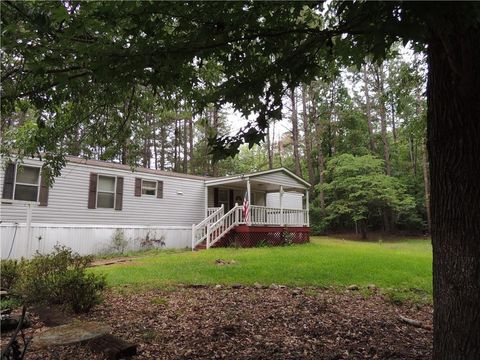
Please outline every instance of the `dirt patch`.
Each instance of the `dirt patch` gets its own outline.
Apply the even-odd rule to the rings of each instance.
[[[139,259],[137,258],[113,258],[115,259],[101,260],[97,260],[93,261],[90,265],[90,267],[104,266],[120,264],[125,264],[132,265],[134,260]]]
[[[238,289],[223,287],[192,288],[185,287],[172,291],[151,291],[139,294],[123,295],[115,293],[107,294],[105,303],[81,320],[102,322],[110,326],[114,335],[138,345],[139,354],[135,359],[334,359],[431,359],[432,341],[432,309],[429,305],[419,309],[408,305],[396,306],[388,303],[378,294],[365,299],[357,292],[346,291],[342,293],[328,289],[292,289],[288,288],[268,289],[245,287]],[[101,355],[92,353],[85,345],[71,345],[54,347],[29,353],[26,359],[102,359]],[[400,321],[399,315],[422,323],[426,327],[415,327]],[[34,318],[34,327],[28,333],[40,331],[42,324]],[[160,296],[162,304],[155,303]],[[8,335],[3,333],[2,342]]]

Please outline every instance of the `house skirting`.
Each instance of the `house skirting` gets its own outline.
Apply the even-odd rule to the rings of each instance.
[[[270,226],[254,226],[240,225],[233,229],[225,236],[213,245],[212,247],[255,247],[264,245],[267,246],[279,246],[291,244],[299,244],[309,242],[310,227],[292,227]]]
[[[18,259],[22,257],[29,258],[33,257],[37,252],[46,254],[53,251],[56,245],[63,245],[82,255],[109,253],[118,251],[114,246],[113,238],[117,230],[121,232],[126,242],[125,250],[141,250],[151,248],[169,248],[183,249],[191,247],[191,226],[185,226],[112,225],[68,224],[46,224],[32,223],[29,230],[25,223],[1,223],[0,227],[1,249],[1,258]]]

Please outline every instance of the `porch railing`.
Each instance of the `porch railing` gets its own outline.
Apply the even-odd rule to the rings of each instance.
[[[263,206],[252,205],[250,208],[250,225],[267,225],[290,226],[308,226],[308,212],[304,209],[295,209],[267,207]]]
[[[209,225],[215,223],[224,216],[224,207],[222,203],[222,206],[214,208],[207,208],[207,217],[203,221],[198,224],[192,224],[192,249],[194,249],[196,245],[204,241],[207,237],[207,229]]]
[[[261,206],[254,205],[250,206],[250,212],[249,221],[246,223],[243,215],[243,206],[237,204],[229,211],[225,214],[222,207],[210,214],[207,218],[197,225],[192,225],[192,249],[201,242],[205,241],[207,250],[218,241],[234,227],[242,224],[253,225],[295,226],[308,226],[308,211],[304,209],[290,209]]]
[[[207,217],[211,215],[216,212],[224,206],[222,205],[219,207],[211,207],[207,208]]]

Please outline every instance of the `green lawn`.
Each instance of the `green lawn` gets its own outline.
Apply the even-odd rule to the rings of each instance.
[[[411,297],[412,289],[414,293],[431,298],[432,288],[432,254],[430,242],[426,240],[407,240],[392,242],[365,242],[347,241],[323,237],[313,237],[310,244],[282,247],[277,247],[242,249],[225,248],[205,250],[196,252],[186,251],[181,252],[163,251],[147,254],[128,263],[98,267],[91,270],[106,275],[108,283],[113,286],[130,285],[145,287],[154,287],[180,284],[228,284],[239,283],[248,285],[257,282],[263,284],[275,283],[296,286],[347,286],[353,284],[365,287],[369,284],[374,284],[387,292],[395,292],[396,298]],[[219,266],[215,264],[215,259],[235,260],[235,264]]]

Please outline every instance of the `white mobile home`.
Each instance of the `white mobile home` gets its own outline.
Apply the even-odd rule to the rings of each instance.
[[[233,240],[232,235],[236,230],[261,232],[264,239],[267,225],[278,232],[285,228],[298,229],[303,234],[308,233],[308,183],[283,168],[261,172],[228,177],[212,178],[141,168],[133,170],[127,165],[69,157],[66,166],[51,188],[47,187],[40,173],[41,162],[35,159],[25,160],[22,165],[3,164],[0,170],[0,187],[1,191],[0,216],[1,258],[31,257],[36,251],[49,253],[56,244],[65,245],[82,254],[105,252],[111,250],[113,234],[119,229],[127,240],[129,249],[137,249],[147,246],[162,246],[167,248],[206,247],[221,245]],[[251,245],[250,237],[243,245]]]

